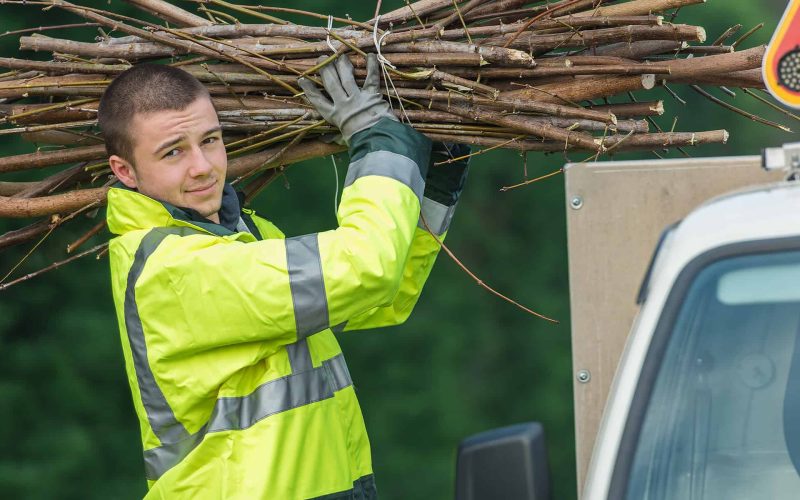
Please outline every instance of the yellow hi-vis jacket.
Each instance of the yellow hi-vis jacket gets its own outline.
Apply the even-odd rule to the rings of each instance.
[[[416,302],[440,247],[433,237],[419,226],[420,206],[427,207],[427,223],[443,234],[450,217],[446,208],[422,199],[431,141],[404,125],[385,119],[351,138],[351,160],[338,212],[338,229],[286,239],[275,226],[246,209],[241,210],[231,187],[226,185],[220,224],[209,223],[186,211],[125,188],[112,188],[108,195],[108,226],[117,237],[110,242],[111,278],[127,373],[140,425],[149,490],[146,499],[241,499],[376,498],[368,438],[347,366],[333,332],[391,325],[405,321]]]

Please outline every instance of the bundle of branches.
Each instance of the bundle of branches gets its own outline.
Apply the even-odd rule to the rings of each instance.
[[[233,4],[223,0],[195,0],[196,14],[160,0],[126,0],[166,23],[154,23],[60,0],[30,1],[0,0],[0,4],[21,4],[50,11],[58,8],[83,18],[83,25],[104,34],[94,44],[44,35],[45,27],[21,31],[20,50],[52,52],[50,62],[0,57],[0,66],[11,71],[0,75],[0,134],[19,134],[36,144],[49,146],[34,153],[0,157],[0,173],[66,166],[43,179],[29,182],[0,182],[0,217],[46,217],[28,227],[0,236],[0,248],[29,240],[103,203],[107,189],[115,180],[108,169],[102,137],[95,124],[99,97],[113,77],[138,62],[155,61],[180,67],[206,84],[220,117],[229,154],[229,175],[251,198],[272,179],[280,166],[341,151],[343,147],[320,138],[335,132],[308,104],[296,83],[301,76],[317,81],[317,70],[343,53],[353,61],[357,80],[365,78],[366,53],[376,53],[381,61],[384,91],[398,117],[434,140],[471,144],[480,152],[500,147],[524,151],[586,151],[595,156],[622,150],[656,150],[725,142],[729,135],[725,130],[677,132],[661,130],[650,117],[664,113],[661,100],[637,101],[630,92],[683,83],[705,94],[699,86],[761,88],[762,46],[736,52],[735,48],[748,34],[727,45],[740,26],[733,28],[708,45],[703,27],[679,24],[661,15],[705,0],[420,0],[379,16],[364,22],[293,9]],[[291,23],[275,16],[304,15],[317,27]],[[68,248],[73,250],[102,228],[102,222]],[[609,104],[609,97],[626,96],[625,104]],[[239,22],[244,15],[258,24]]]

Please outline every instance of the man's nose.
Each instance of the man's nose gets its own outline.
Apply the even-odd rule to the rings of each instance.
[[[190,170],[189,172],[192,177],[201,177],[209,174],[213,169],[213,164],[203,148],[199,146],[194,146],[191,151],[192,151],[191,157],[189,158],[190,162]]]

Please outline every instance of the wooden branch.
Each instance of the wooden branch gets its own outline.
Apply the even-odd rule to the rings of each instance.
[[[189,35],[196,35],[214,38],[230,38],[243,39],[243,37],[255,37],[260,39],[271,37],[290,39],[308,39],[325,40],[327,36],[327,29],[319,27],[295,25],[265,24],[216,24],[207,26],[200,26],[175,30],[181,33]],[[334,28],[332,31],[345,38],[371,37],[371,32],[346,28]],[[146,42],[146,40],[136,36],[126,36],[124,37],[109,38],[102,43],[113,45],[118,44],[129,44]]]
[[[37,217],[60,213],[64,213],[77,210],[93,203],[104,204],[108,188],[99,188],[83,189],[55,195],[27,199],[0,197],[0,217],[11,218],[20,218]]]
[[[511,115],[503,116],[475,106],[469,107],[458,105],[449,105],[445,103],[435,102],[430,106],[436,109],[464,117],[513,129],[547,139],[560,141],[564,144],[565,148],[571,145],[575,145],[590,149],[597,146],[588,134],[576,133],[547,124],[538,123],[527,120],[523,116]]]
[[[80,73],[96,75],[100,75],[117,74],[129,69],[132,65],[115,64],[117,65],[107,64],[83,63],[39,61],[0,57],[0,68],[33,70],[42,71],[52,75],[58,75],[74,73]]]
[[[50,219],[49,217],[19,229],[6,232],[0,236],[0,250],[9,247],[27,242],[48,231],[51,227]]]
[[[691,78],[707,74],[721,74],[745,70],[760,68],[762,63],[766,47],[760,46],[736,52],[688,59],[676,59],[663,62],[670,67],[670,74],[667,79]]]
[[[707,0],[633,0],[625,2],[601,7],[574,14],[576,16],[616,16],[639,15],[645,15],[654,12],[663,12],[669,10],[702,3]]]
[[[682,49],[681,52],[683,54],[689,54],[699,56],[705,56],[710,55],[731,53],[735,51],[733,47],[729,45],[721,46],[689,46]]]
[[[589,100],[616,95],[626,92],[652,88],[655,83],[655,78],[647,78],[648,74],[643,76],[607,76],[577,77],[570,82],[541,85],[503,93],[502,96],[523,100],[529,99],[542,102],[559,103],[572,103],[583,100]]]
[[[22,139],[29,143],[68,146],[81,146],[104,143],[102,137],[77,131],[65,130],[47,130],[43,131],[25,133],[21,134]]]
[[[134,27],[119,21],[114,20],[83,7],[77,6],[63,0],[50,0],[56,5],[64,9],[108,27],[114,29],[168,46],[189,53],[194,53],[214,58],[220,57],[226,59],[249,63],[256,67],[274,70],[282,69],[283,65],[255,57],[242,55],[242,52],[223,44],[213,42],[201,43],[173,38],[160,33],[152,32]]]
[[[468,21],[485,16],[495,16],[503,12],[519,8],[526,4],[531,3],[530,0],[497,0],[487,4],[485,4],[476,8],[467,14],[464,18]],[[533,7],[529,9],[532,13],[536,7]]]
[[[674,83],[699,84],[730,87],[747,88],[755,88],[764,89],[765,85],[761,68],[747,70],[737,71],[724,74],[707,74],[688,77],[669,78],[669,82]]]
[[[0,196],[13,196],[18,193],[30,187],[38,184],[38,182],[0,182]]]
[[[345,151],[347,147],[334,143],[328,143],[318,140],[304,141],[285,151],[279,159],[281,161],[267,164],[264,163],[271,159],[283,148],[282,144],[257,153],[229,160],[227,176],[230,179],[240,177],[258,168],[272,168],[282,165],[287,165],[312,158],[321,157]]]
[[[601,121],[607,123],[614,123],[617,119],[611,114],[585,109],[581,107],[527,98],[519,98],[509,92],[503,93],[495,99],[491,99],[451,92],[410,89],[397,89],[400,97],[427,100],[426,107],[430,107],[430,102],[440,102],[473,105],[479,105],[484,107],[501,109],[512,112],[519,111],[525,111],[549,114],[557,117],[580,118]]]
[[[536,52],[543,52],[559,48],[591,47],[605,44],[621,42],[628,43],[645,40],[659,40],[703,42],[706,37],[705,30],[701,27],[682,25],[650,26],[627,26],[548,35],[541,35],[534,32],[527,32],[517,37],[508,47]],[[485,43],[495,45],[504,45],[510,37],[503,36],[487,39]]]
[[[413,6],[405,6],[384,14],[380,18],[380,25],[385,26],[391,23],[396,25],[406,21],[411,20],[418,16],[423,17],[442,9],[452,6],[454,0],[420,0],[413,2]],[[466,0],[455,0],[460,3]]]
[[[555,31],[561,32],[566,31],[572,31],[581,28],[594,28],[618,26],[631,26],[635,25],[650,26],[660,26],[663,22],[663,17],[654,15],[630,16],[601,16],[583,17],[571,15],[566,15],[553,20],[542,20],[533,23],[530,27],[533,31],[542,34],[548,34]],[[508,28],[514,25],[501,25]]]
[[[442,53],[446,52],[457,53],[478,53],[486,62],[504,65],[530,67],[535,65],[533,58],[527,53],[519,50],[488,46],[476,46],[471,44],[446,41],[429,41],[431,42],[399,43],[388,45],[381,48],[382,53],[402,52],[407,53]]]
[[[85,101],[72,101],[75,102],[74,106],[67,101],[57,108],[50,104],[22,104],[0,105],[0,114],[3,120],[13,123],[59,123],[93,119],[97,116],[97,106],[98,102],[89,103]]]
[[[179,8],[174,5],[161,0],[125,0],[126,2],[136,6],[145,11],[178,26],[207,26],[213,24],[208,20]]]
[[[609,56],[625,58],[634,60],[647,58],[654,55],[661,54],[678,53],[689,45],[686,42],[670,40],[642,40],[642,41],[614,43],[606,45],[594,47],[590,47],[587,52],[593,56]]]
[[[609,112],[620,118],[624,118],[650,116],[661,116],[664,112],[663,101],[653,101],[649,102],[626,103],[603,105],[591,106],[590,109]]]
[[[465,15],[477,7],[487,2],[489,0],[470,0],[460,7],[457,3],[452,4],[455,6],[454,12],[442,20],[437,21],[435,24],[441,28],[445,28],[457,21],[461,20],[463,23],[463,16]]]
[[[547,66],[539,64],[536,68],[528,69],[504,68],[482,68],[478,69],[468,68],[453,68],[445,67],[441,68],[452,74],[465,78],[495,79],[522,79],[541,78],[553,76],[592,75],[631,75],[654,74],[670,74],[670,69],[668,65],[659,63],[653,64],[643,63],[613,65],[609,64],[592,66],[586,65],[575,65],[568,67]]]
[[[725,130],[713,130],[715,131],[691,132],[675,132],[655,133],[629,136],[625,135],[612,136],[608,136],[603,140],[603,144],[608,147],[620,146],[615,147],[615,151],[652,150],[666,147],[693,146],[712,143],[726,144],[730,134]]]
[[[122,59],[131,61],[161,57],[169,57],[188,54],[192,49],[184,47],[180,49],[173,47],[150,43],[111,44],[107,43],[88,43],[54,38],[40,35],[20,37],[19,44],[20,50],[44,51],[71,54],[85,57]]]
[[[39,152],[4,157],[0,157],[0,173],[4,173],[29,169],[35,169],[47,167],[55,165],[101,159],[107,156],[105,144],[51,151],[37,151]]]
[[[88,178],[89,174],[84,169],[84,164],[78,164],[74,166],[57,172],[35,183],[23,190],[13,195],[13,198],[27,199],[49,194],[60,188],[70,189],[81,180]]]
[[[726,143],[729,135],[725,130],[702,132],[659,133],[608,135],[603,142],[606,147],[614,147],[613,152],[630,151],[648,151],[660,149],[667,147],[685,147],[711,143]],[[559,141],[512,140],[508,143],[508,139],[476,136],[459,136],[442,133],[427,133],[426,136],[435,141],[456,142],[477,146],[490,147],[505,143],[503,147],[522,151],[557,152],[564,150],[564,143]],[[570,146],[569,151],[585,150],[590,151],[596,151],[596,146],[588,148]],[[601,138],[597,138],[598,143]]]

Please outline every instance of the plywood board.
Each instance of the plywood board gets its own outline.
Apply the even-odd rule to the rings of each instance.
[[[760,156],[568,164],[565,171],[573,359],[576,445],[579,493],[582,487],[609,388],[628,333],[638,310],[636,296],[658,238],[665,227],[681,219],[703,202],[718,195],[750,185],[780,181],[785,174],[781,172],[767,172],[761,169]],[[588,381],[578,380],[581,373],[588,376]]]

